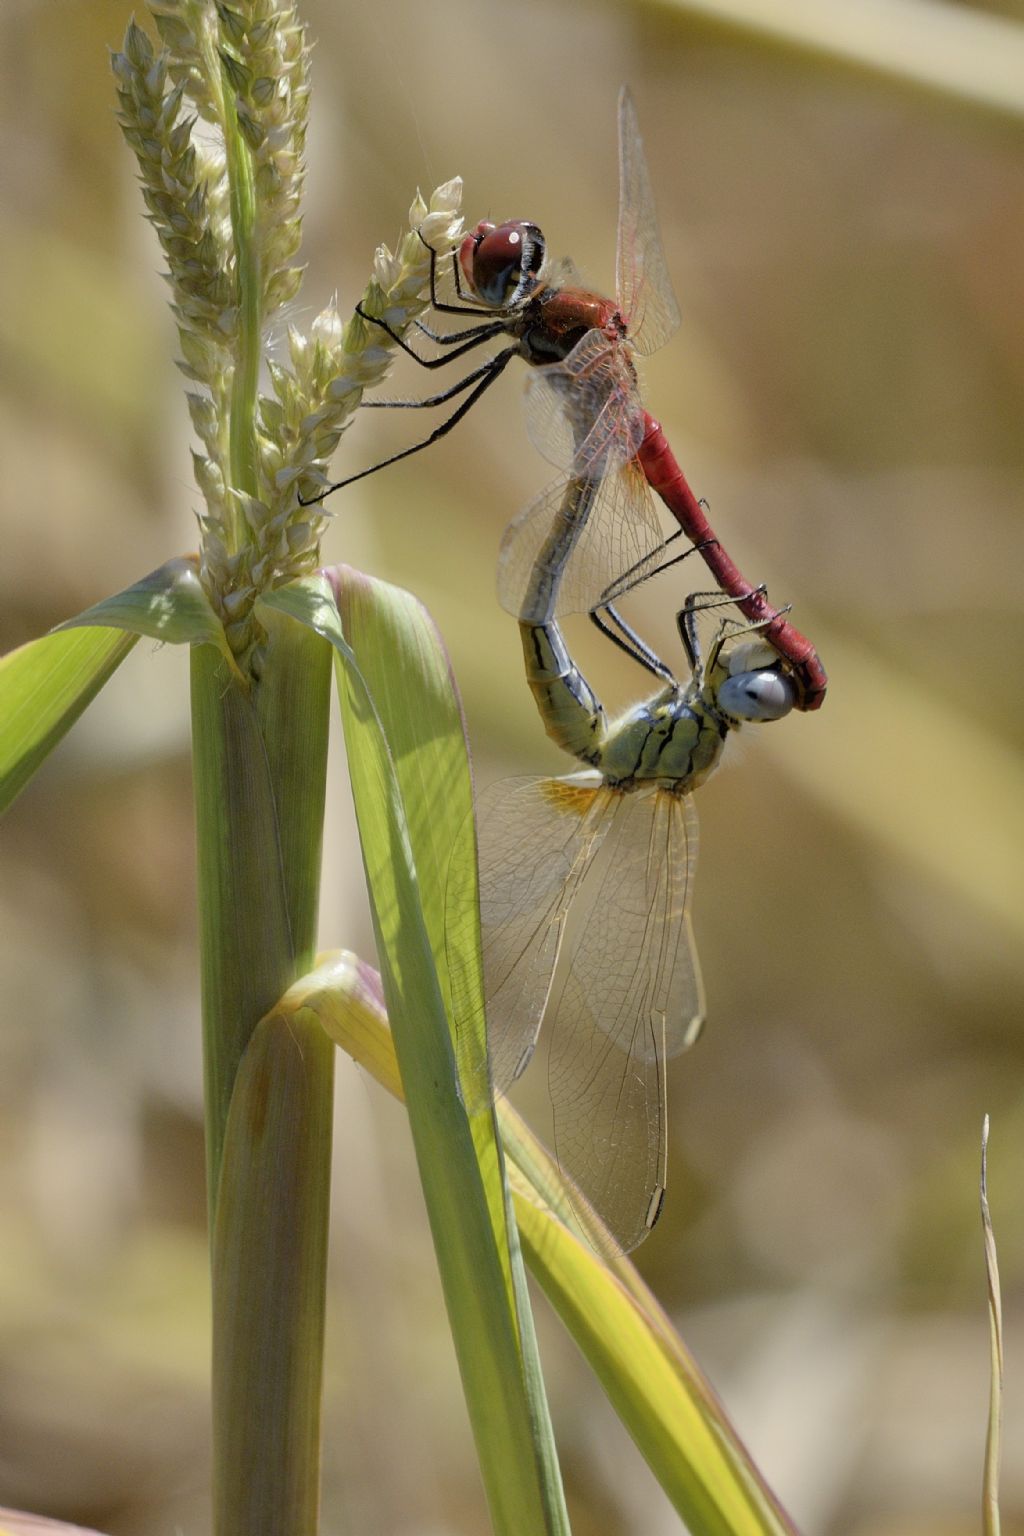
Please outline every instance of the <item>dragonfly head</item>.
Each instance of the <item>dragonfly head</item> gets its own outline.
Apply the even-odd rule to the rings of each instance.
[[[542,231],[533,223],[517,220],[498,224],[483,220],[460,244],[458,261],[464,278],[472,293],[487,305],[499,309],[516,309],[522,306],[541,285],[541,273],[545,263],[546,247]]]
[[[792,710],[797,700],[796,686],[777,653],[764,641],[755,639],[734,646],[719,654],[715,669],[718,675],[713,680],[716,706],[719,712],[736,721],[767,722],[782,718]]]

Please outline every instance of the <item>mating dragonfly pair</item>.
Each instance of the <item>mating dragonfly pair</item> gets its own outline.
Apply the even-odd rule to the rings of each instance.
[[[378,407],[459,405],[428,437],[329,491],[418,451],[449,432],[518,355],[532,366],[526,395],[530,437],[562,474],[507,529],[499,555],[499,598],[520,622],[527,676],[548,735],[587,767],[573,777],[495,785],[478,806],[482,924],[491,1088],[504,1092],[525,1069],[546,1020],[556,1156],[626,1251],[641,1242],[661,1212],[667,1164],[665,1061],[694,1041],[703,1021],[703,996],[689,913],[698,838],[692,793],[716,767],[729,732],[744,722],[776,720],[796,708],[813,711],[823,701],[827,678],[811,643],[745,578],[715,535],[656,421],[642,405],[634,360],[663,346],[680,322],[658,234],[653,198],[632,100],[624,88],[619,101],[620,194],[615,301],[586,290],[566,262],[551,272],[542,231],[530,222],[480,223],[453,253],[431,252],[431,301],[436,313],[474,317],[476,323],[453,334],[418,327],[442,352],[425,360],[379,316],[364,314],[426,368],[443,367],[494,340],[507,343],[453,385],[419,402],[368,401]],[[682,558],[672,547],[683,535],[706,563],[721,594],[697,594],[677,616],[690,674],[681,684],[613,606],[632,587]],[[608,637],[660,680],[659,692],[612,724],[567,649],[558,618],[587,611]],[[704,659],[697,630],[700,611],[727,603],[744,617],[723,621]],[[441,254],[451,260],[456,303],[440,299],[437,280]],[[665,539],[650,493],[653,489],[676,520],[677,531]]]

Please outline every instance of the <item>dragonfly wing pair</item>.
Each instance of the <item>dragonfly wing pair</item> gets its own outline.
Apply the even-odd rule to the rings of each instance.
[[[492,1088],[504,1092],[525,1069],[535,1047],[551,984],[567,912],[580,879],[604,830],[599,817],[588,817],[587,797],[556,781],[528,778],[500,781],[478,797],[477,814],[481,925],[484,956],[488,1051]]]
[[[491,1073],[495,1090],[505,1091],[530,1061],[543,1017],[549,1032],[549,1081],[556,1153],[561,1166],[605,1220],[621,1248],[627,1251],[643,1240],[659,1209],[667,1159],[665,1062],[694,1041],[703,1019],[703,1001],[689,914],[697,844],[696,815],[690,797],[657,790],[629,794],[600,784],[544,779],[500,783],[482,796],[479,809],[482,933]]]

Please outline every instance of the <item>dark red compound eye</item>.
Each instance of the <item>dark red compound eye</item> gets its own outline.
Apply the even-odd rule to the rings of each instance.
[[[524,221],[508,221],[499,225],[481,221],[473,233],[464,239],[460,248],[459,261],[464,277],[475,295],[488,305],[497,308],[518,306],[533,290],[544,261],[545,245],[543,234],[537,225]]]

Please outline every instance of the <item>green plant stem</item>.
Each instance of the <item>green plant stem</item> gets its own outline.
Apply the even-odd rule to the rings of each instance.
[[[261,1019],[313,961],[322,839],[330,678],[330,649],[317,635],[281,615],[268,614],[260,680],[247,689],[236,681],[213,646],[195,646],[191,656],[206,1099],[208,1186],[213,1241],[214,1343],[213,1391],[215,1523],[216,1536],[313,1536],[317,1525],[321,1372],[333,1063],[314,1038],[301,1042],[297,1062],[281,1056],[296,1040],[263,1042],[254,1061],[250,1042]]]

